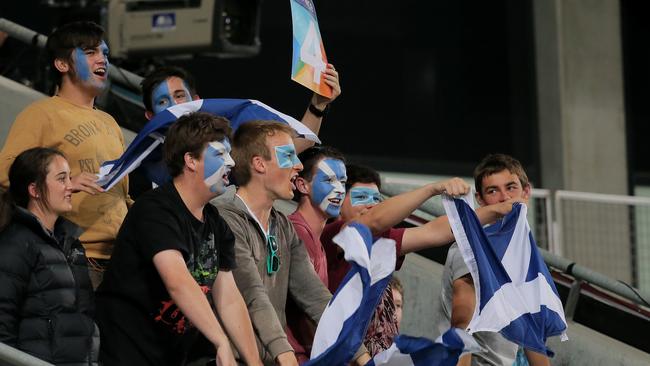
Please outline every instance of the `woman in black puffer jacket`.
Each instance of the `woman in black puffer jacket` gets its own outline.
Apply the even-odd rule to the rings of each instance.
[[[0,341],[56,365],[97,365],[98,331],[93,319],[93,294],[88,272],[84,250],[78,239],[81,232],[80,228],[59,216],[72,209],[70,171],[67,161],[61,152],[46,148],[32,148],[17,156],[9,171],[10,189],[4,193],[0,211],[0,227],[4,228],[0,234]]]

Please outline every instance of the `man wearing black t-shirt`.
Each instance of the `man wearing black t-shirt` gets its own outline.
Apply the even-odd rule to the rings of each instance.
[[[226,331],[242,358],[250,365],[261,365],[251,323],[242,297],[235,284],[231,271],[235,268],[234,251],[234,236],[215,208],[207,204],[211,199],[224,192],[229,172],[234,163],[230,156],[229,125],[227,120],[204,113],[193,113],[182,117],[169,129],[164,146],[165,161],[173,178],[171,182],[141,196],[128,213],[120,230],[109,268],[97,293],[97,319],[101,332],[101,346],[100,357],[104,365],[184,365],[189,356],[188,352],[199,339],[206,339],[213,345],[218,365],[236,365],[229,341],[216,316],[213,307],[222,321]]]

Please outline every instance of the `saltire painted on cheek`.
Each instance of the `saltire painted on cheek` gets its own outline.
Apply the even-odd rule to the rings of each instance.
[[[461,254],[471,273],[476,291],[476,307],[468,328],[469,333],[481,331],[499,332],[507,339],[528,349],[552,356],[552,352],[545,346],[547,337],[560,335],[562,340],[568,339],[566,335],[567,324],[565,320],[563,307],[553,280],[536,245],[526,218],[527,208],[524,204],[515,203],[511,212],[498,222],[485,228],[482,227],[472,207],[467,203],[472,201],[471,195],[465,196],[463,200],[443,195],[443,203]]]
[[[279,167],[284,169],[291,168],[301,163],[297,155],[295,147],[293,144],[288,144],[286,145],[275,146],[275,151],[277,162]]]
[[[97,183],[105,189],[110,189],[129,173],[142,164],[147,172],[148,178],[157,185],[161,185],[169,181],[170,177],[162,158],[162,151],[160,146],[164,141],[167,130],[180,116],[193,112],[200,111],[209,113],[227,118],[230,122],[232,129],[236,130],[240,125],[253,120],[271,120],[285,123],[292,127],[299,136],[315,142],[320,143],[318,137],[307,127],[299,121],[268,106],[256,100],[242,99],[207,99],[203,100],[197,100],[173,106],[155,115],[138,134],[119,159],[106,162],[101,165]]]
[[[335,217],[339,215],[342,201],[345,196],[345,188],[344,184],[347,179],[345,165],[341,160],[327,158],[320,161],[317,166],[317,170],[312,178],[312,202],[317,205],[322,211],[326,213],[328,217]],[[338,201],[337,203],[332,203],[331,200]]]
[[[372,205],[380,203],[382,199],[379,191],[375,189],[366,187],[354,187],[350,189],[350,202],[352,206],[367,205]]]
[[[204,152],[204,182],[209,188],[211,192],[219,194],[224,193],[228,182],[224,180],[232,167],[235,165],[230,155],[231,150],[229,141],[226,139],[221,142],[217,141],[209,143]]]
[[[170,91],[168,79],[164,81],[159,83],[154,89],[152,93],[152,107],[154,114],[157,114],[172,106],[177,105],[176,100]],[[186,98],[184,102],[191,102],[191,94],[187,86],[183,81],[183,90],[185,94]]]

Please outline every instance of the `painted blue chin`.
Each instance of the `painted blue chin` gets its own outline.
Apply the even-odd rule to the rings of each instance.
[[[334,205],[330,204],[325,211],[326,215],[330,218],[334,218],[339,216],[340,214],[341,206]]]

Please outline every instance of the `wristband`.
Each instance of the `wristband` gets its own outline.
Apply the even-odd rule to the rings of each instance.
[[[327,104],[325,108],[322,110],[319,109],[312,104],[310,103],[308,110],[315,116],[321,118],[327,115],[328,112],[330,107],[330,104]]]

